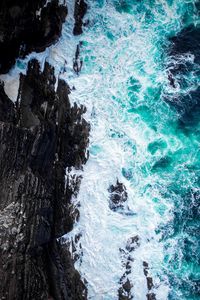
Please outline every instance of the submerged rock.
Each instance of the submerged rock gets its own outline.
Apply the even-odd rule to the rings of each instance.
[[[131,252],[138,248],[140,245],[140,239],[138,235],[135,236],[130,238],[129,238],[127,242],[126,249],[128,252]]]
[[[60,36],[63,22],[64,22],[67,14],[67,9],[65,5],[60,5],[58,0],[53,0],[48,2],[44,0],[36,0],[32,1],[22,0],[1,0],[0,5],[0,73],[6,73],[11,67],[14,64],[17,57],[23,57],[32,51],[40,52],[45,50],[45,48],[56,42]]]
[[[149,267],[148,263],[144,261],[143,264],[143,268],[144,274],[146,278],[148,292],[146,296],[147,298],[147,300],[156,300],[156,294],[152,292],[153,288],[154,288],[153,279],[150,275],[149,277]]]
[[[140,247],[140,242],[141,244],[140,237],[137,235],[128,239],[128,240],[124,249],[120,248],[120,252],[122,260],[122,264],[125,269],[125,270],[119,281],[120,286],[118,290],[118,299],[121,300],[130,300],[134,298],[134,296],[131,292],[132,286],[133,288],[133,282],[132,284],[129,278],[129,275],[132,271],[132,266],[134,262],[134,259],[133,254],[135,250],[139,247]]]
[[[78,212],[71,202],[72,195],[77,192],[80,182],[76,177],[67,180],[66,168],[74,167],[78,170],[87,160],[87,150],[89,131],[89,126],[82,116],[85,111],[84,107],[79,107],[75,104],[72,108],[68,99],[69,89],[65,81],[59,80],[56,92],[54,70],[47,62],[42,73],[38,62],[34,60],[28,64],[27,75],[21,75],[18,99],[16,107],[5,94],[1,84],[0,89],[0,184],[1,188],[0,199],[0,299],[18,300],[27,299],[87,299],[87,291],[78,273],[74,268],[72,258],[66,246],[60,243],[57,239],[72,229],[74,220],[78,217]]]

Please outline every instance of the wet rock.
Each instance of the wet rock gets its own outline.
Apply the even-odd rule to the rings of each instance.
[[[70,243],[69,241],[69,249],[71,248],[72,257],[74,262],[76,262],[78,259],[80,263],[82,262],[83,252],[81,242],[81,238],[82,234],[80,233],[79,233],[75,235],[74,239],[71,239]]]
[[[132,252],[133,251],[140,246],[140,239],[138,235],[135,236],[130,238],[127,242],[126,249],[128,252]]]
[[[172,74],[170,73],[168,74],[168,78],[170,85],[174,88],[176,88],[175,81],[175,80]]]
[[[77,46],[74,60],[73,61],[73,68],[74,72],[78,75],[82,68],[83,62],[81,58],[80,60],[80,53],[81,41]]]
[[[121,288],[119,288],[118,293],[118,299],[121,300],[129,300],[133,299],[133,296],[131,294],[131,289],[133,286],[130,282],[130,281],[128,278],[125,283],[123,283]]]
[[[16,300],[27,299],[87,299],[87,291],[85,287],[73,265],[73,260],[67,247],[57,239],[72,229],[74,221],[78,214],[78,209],[74,207],[71,201],[72,196],[78,192],[81,178],[69,177],[65,170],[72,167],[80,169],[87,160],[87,150],[89,131],[89,126],[83,117],[85,107],[71,106],[68,98],[69,90],[65,81],[59,80],[56,92],[54,70],[47,62],[42,73],[38,61],[34,60],[28,64],[27,76],[21,74],[18,101],[15,106],[5,94],[1,85],[0,90],[0,184],[1,188],[0,199],[0,299]]]
[[[87,3],[83,0],[75,0],[74,16],[75,22],[73,32],[74,35],[78,35],[82,34],[83,30],[82,31],[83,22],[83,18],[87,11]]]
[[[60,5],[58,0],[52,0],[45,5],[46,1],[44,0],[27,1],[23,0],[1,0],[0,5],[0,73],[6,73],[12,66],[14,64],[17,57],[23,57],[32,51],[40,52],[45,50],[45,48],[56,42],[60,36],[63,22],[64,22],[67,14],[67,9],[65,5]]]
[[[143,268],[144,272],[144,275],[147,276],[148,274],[149,267],[147,262],[144,261],[143,264],[144,270]]]
[[[133,285],[128,277],[131,272],[132,266],[134,262],[133,252],[140,246],[140,239],[138,235],[137,234],[136,236],[129,238],[126,245],[124,249],[120,248],[120,252],[122,260],[122,265],[125,269],[125,270],[119,281],[120,286],[118,290],[118,299],[121,300],[129,300],[134,298],[133,294],[131,292]]]
[[[79,233],[75,235],[75,243],[78,243],[82,235],[83,234]]]
[[[143,268],[144,274],[146,278],[148,292],[146,296],[147,296],[147,300],[156,300],[156,296],[155,293],[152,292],[153,287],[154,289],[153,278],[149,276],[149,267],[148,263],[144,261],[143,264]]]
[[[154,293],[151,293],[147,294],[147,300],[156,300],[156,295]]]
[[[125,185],[117,180],[116,185],[111,185],[108,190],[110,194],[110,201],[109,205],[112,210],[116,210],[118,208],[123,208],[124,204],[127,200],[128,196]]]

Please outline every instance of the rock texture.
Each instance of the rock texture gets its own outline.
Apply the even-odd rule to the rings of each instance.
[[[110,201],[109,205],[111,209],[115,211],[116,210],[119,208],[123,208],[124,206],[124,204],[127,200],[128,196],[125,185],[117,180],[116,184],[115,185],[111,185],[108,190],[110,194]]]
[[[120,286],[118,290],[118,299],[121,300],[129,300],[134,299],[134,295],[132,294],[131,289],[133,288],[134,284],[130,281],[129,276],[131,274],[133,266],[134,260],[133,253],[139,246],[140,248],[140,239],[138,235],[137,235],[128,239],[125,249],[119,248],[122,260],[122,265],[125,270],[125,271],[121,277],[119,282]]]
[[[75,57],[73,61],[73,68],[74,72],[78,75],[82,68],[83,62],[83,61],[80,57],[80,48],[82,44],[80,41],[79,44],[77,46],[75,54]]]
[[[128,195],[127,190],[125,185],[117,180],[115,185],[110,185],[109,189],[108,187],[108,192],[110,193],[109,198],[109,206],[112,211],[128,216],[133,216],[135,213],[129,207],[127,203],[128,197]]]
[[[59,0],[52,0],[46,4],[47,0],[36,0],[32,1],[22,0],[1,0],[0,3],[0,73],[6,73],[15,62],[16,57],[23,57],[30,52],[33,51],[39,52],[44,50],[53,43],[57,41],[61,33],[62,26],[67,14],[67,8],[63,5],[59,5]]]
[[[147,285],[148,292],[146,296],[147,298],[147,300],[156,300],[156,296],[155,293],[152,292],[154,287],[153,280],[154,279],[150,276],[149,275],[149,267],[148,263],[144,261],[143,264],[143,269],[145,277],[146,277]]]
[[[83,0],[75,0],[74,15],[75,22],[73,32],[74,35],[79,35],[83,32],[82,27],[84,25],[83,21],[83,17],[84,17],[87,11],[87,3]]]
[[[69,89],[65,81],[59,80],[56,92],[55,87],[56,81],[53,68],[46,62],[43,73],[37,61],[33,60],[29,63],[27,75],[21,75],[18,99],[16,106],[11,102],[4,92],[3,84],[0,85],[0,182],[1,189],[0,203],[0,299],[10,300],[45,299],[87,299],[86,289],[73,265],[70,254],[67,248],[58,242],[58,238],[72,229],[73,223],[78,216],[78,212],[71,202],[72,195],[77,192],[80,179],[76,177],[71,177],[65,170],[74,167],[79,170],[87,159],[87,150],[89,131],[89,126],[82,116],[85,111],[84,107],[71,106],[68,99]]]

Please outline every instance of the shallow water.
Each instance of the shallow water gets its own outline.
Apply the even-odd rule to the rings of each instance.
[[[76,267],[88,283],[88,299],[99,300],[118,300],[119,281],[125,271],[124,262],[125,258],[119,249],[124,249],[129,238],[138,235],[140,239],[140,245],[132,254],[131,273],[127,276],[133,286],[131,292],[135,299],[144,300],[148,291],[143,269],[143,261],[148,262],[154,285],[153,291],[157,300],[199,299],[200,272],[199,211],[199,163],[200,159],[199,144],[199,115],[195,113],[198,107],[199,66],[192,51],[170,56],[170,38],[177,35],[182,29],[194,24],[198,29],[199,19],[197,2],[188,0],[148,0],[144,1],[124,0],[96,1],[88,0],[89,8],[85,19],[89,19],[89,24],[80,37],[72,36],[73,20],[73,8],[69,6],[69,16],[64,27],[62,37],[56,46],[52,46],[43,54],[32,54],[24,61],[18,61],[14,73],[24,70],[27,61],[36,55],[42,64],[46,58],[54,65],[58,74],[65,60],[67,60],[66,72],[60,76],[65,79],[73,90],[70,95],[70,101],[87,106],[86,119],[91,123],[90,157],[82,173],[83,177],[79,195],[75,202],[80,202],[80,219],[75,225],[73,231],[66,236],[66,240],[73,240],[78,233],[82,235],[77,246],[80,257],[76,262]],[[109,206],[109,186],[116,183],[117,179],[125,185],[128,193],[127,207],[129,207],[129,214],[112,211]],[[78,76],[73,70],[73,61],[76,45],[82,40],[81,53],[83,68]],[[170,70],[182,64],[187,67],[174,75],[175,87],[171,85],[168,77]]]

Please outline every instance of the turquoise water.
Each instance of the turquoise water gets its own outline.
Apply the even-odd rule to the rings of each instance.
[[[82,262],[77,262],[77,268],[87,280],[90,299],[117,299],[117,291],[120,276],[123,272],[123,267],[120,263],[119,249],[131,235],[138,234],[142,241],[141,246],[135,254],[130,280],[133,284],[132,293],[135,299],[145,299],[147,292],[142,272],[142,260],[148,260],[155,285],[154,291],[158,299],[199,299],[200,272],[199,215],[199,154],[199,117],[191,115],[189,123],[181,122],[184,112],[177,108],[175,101],[187,101],[186,96],[197,89],[199,84],[199,65],[194,63],[193,53],[187,53],[174,57],[169,57],[170,38],[191,24],[198,26],[199,18],[195,1],[153,1],[121,1],[88,1],[90,7],[86,17],[91,21],[82,38],[83,43],[81,51],[84,66],[78,79],[74,81],[78,90],[75,99],[81,97],[83,102],[88,108],[88,118],[92,124],[89,162],[85,169],[83,182],[79,197],[81,204],[81,218],[72,235],[81,231],[83,235],[81,242],[83,249]],[[115,183],[116,177],[127,186],[129,198],[128,203],[135,215],[123,217],[109,211],[107,189],[111,183]],[[192,69],[175,76],[175,88],[169,85],[168,72],[177,61],[192,65]]]
[[[199,120],[199,94],[200,68],[192,52],[170,56],[171,38],[187,27],[193,25],[199,28],[199,2],[194,0],[104,0],[98,1],[88,0],[89,8],[85,19],[89,19],[89,24],[80,37],[72,36],[73,22],[73,8],[69,6],[69,15],[60,42],[45,53],[45,57],[55,66],[57,74],[66,58],[68,62],[66,74],[61,75],[74,90],[70,93],[70,101],[87,106],[86,119],[91,123],[90,157],[82,173],[83,178],[78,198],[73,200],[75,205],[80,203],[80,220],[66,237],[70,241],[75,239],[76,234],[82,234],[77,249],[81,258],[76,262],[76,267],[87,282],[89,299],[98,300],[118,300],[119,281],[125,271],[122,257],[119,249],[124,249],[128,239],[136,235],[140,236],[140,246],[132,254],[131,273],[127,276],[133,286],[131,292],[135,299],[144,300],[148,291],[143,269],[143,261],[148,262],[154,285],[153,291],[157,300],[197,300],[200,296],[200,231],[199,208],[200,195],[199,186],[200,181]],[[127,205],[133,214],[129,215],[110,211],[108,187],[116,183],[117,179],[126,186],[128,195]],[[73,60],[76,46],[82,40],[81,53],[83,67],[78,77],[73,71]],[[181,64],[187,67],[174,75],[175,87],[170,84],[168,77],[170,70]],[[19,70],[24,69],[24,62],[18,61]],[[75,174],[80,175],[80,171],[72,170]]]

